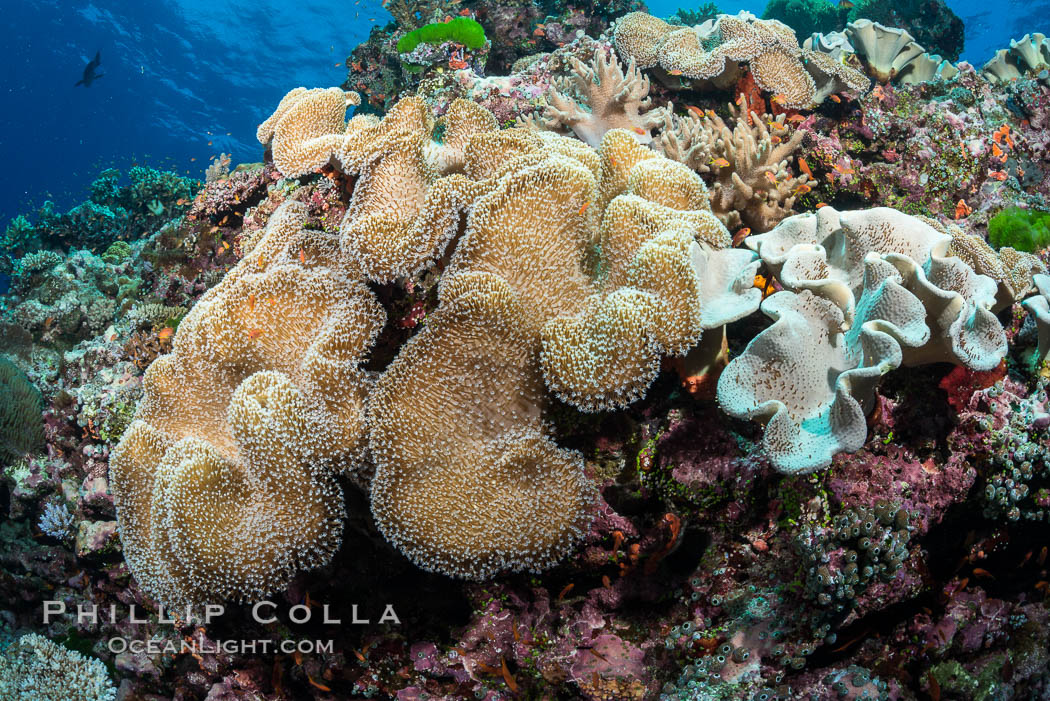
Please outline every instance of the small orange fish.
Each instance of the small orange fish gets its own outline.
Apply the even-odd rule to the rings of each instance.
[[[165,327],[157,334],[158,340],[165,340],[169,338],[173,335],[174,331],[173,327]]]
[[[647,131],[641,127],[635,126],[634,128],[633,126],[633,131],[637,134],[642,135],[646,135]]]
[[[589,202],[584,202],[580,208],[578,212],[578,215],[583,215],[587,209],[589,205]]]
[[[211,146],[213,142],[211,141],[210,141],[206,144],[209,146]]]
[[[811,192],[811,187],[804,183],[797,186],[794,191],[795,196],[799,196]]]
[[[542,37],[545,36],[545,31],[543,25],[540,25],[534,30],[533,34],[534,36],[538,36]]]
[[[196,161],[196,157],[191,157],[190,160],[192,162]]]
[[[771,136],[770,134],[770,140],[772,144],[777,145],[781,144],[783,142],[782,141],[781,137],[776,134],[772,134]]]
[[[974,568],[973,573],[976,576],[982,578],[989,578],[994,580],[996,578],[990,572],[982,568]]]
[[[565,597],[574,587],[574,583],[570,583],[564,587],[556,598],[556,602],[562,601]]]
[[[459,13],[460,16],[468,16],[471,14],[471,10],[468,8],[463,8]]]
[[[777,94],[772,97],[771,100],[772,103],[781,104],[785,104],[787,101],[787,97],[783,94]]]
[[[710,161],[710,164],[715,166],[719,168],[729,167],[730,165],[729,161],[723,157],[719,157]]]
[[[713,109],[708,109],[706,110],[705,111],[705,115],[710,118],[714,119],[717,116]]]
[[[255,306],[256,299],[256,295],[253,293],[248,295],[248,305],[249,311],[253,311]]]
[[[778,131],[782,131],[788,129],[785,125],[779,122],[775,121],[770,121],[767,123],[771,130]]]
[[[254,340],[261,336],[263,330],[253,328],[247,331],[247,334],[250,340]]]
[[[501,671],[505,682],[512,693],[517,694],[518,692],[518,686],[514,678],[511,674],[502,655],[500,659],[501,663]]]
[[[822,202],[818,202],[815,206],[815,208],[819,210],[820,209],[826,206],[828,206],[826,203]]]
[[[689,111],[694,113],[698,117],[703,117],[705,112],[698,107],[691,105],[687,105],[686,108]]]
[[[837,103],[841,103],[841,98],[837,95],[832,93],[829,97],[831,100]]]
[[[675,76],[680,76],[683,74],[681,70],[675,69],[668,71],[669,74]]]
[[[806,161],[802,157],[798,157],[798,162],[799,168],[801,172],[811,178],[814,177],[812,172]]]
[[[320,683],[315,681],[308,673],[307,678],[309,683],[316,688],[322,691],[326,692],[330,692],[331,690],[330,688]]]
[[[304,250],[300,249],[298,256],[301,264],[305,264],[306,262],[306,258]]]
[[[850,0],[840,0],[839,7],[846,9],[851,9],[854,7],[854,3]]]
[[[799,123],[805,120],[805,117],[799,114],[795,114],[788,117],[786,121],[793,123]]]
[[[224,250],[229,250],[230,246],[230,245],[228,242],[224,241],[222,243]]]
[[[776,176],[770,171],[766,171],[764,174],[765,178],[773,185],[777,184]]]
[[[751,229],[749,227],[745,227],[734,233],[732,241],[733,246],[738,246],[751,233]]]

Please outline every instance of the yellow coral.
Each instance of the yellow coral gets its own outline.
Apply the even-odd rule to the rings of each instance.
[[[300,87],[291,91],[283,98],[274,114],[260,125],[257,131],[257,137],[260,143],[271,145],[275,165],[281,173],[288,177],[298,177],[318,169],[327,163],[343,143],[343,133],[345,129],[345,111],[347,106],[360,103],[359,95],[336,88],[306,90]]]
[[[378,383],[370,401],[371,447],[377,466],[372,488],[373,513],[383,534],[422,567],[464,577],[484,578],[503,570],[541,570],[559,559],[583,533],[594,491],[582,473],[582,457],[557,447],[545,435],[540,413],[544,402],[543,381],[536,359],[539,349],[539,325],[571,300],[579,299],[588,283],[579,267],[585,243],[580,235],[581,207],[592,199],[594,184],[589,169],[571,159],[556,156],[505,177],[496,190],[477,201],[467,231],[441,284],[438,307],[422,332],[409,341]]]
[[[366,382],[357,366],[384,322],[384,312],[353,269],[342,266],[335,237],[302,229],[306,207],[289,201],[273,214],[262,239],[219,285],[204,295],[179,326],[172,353],[156,360],[144,377],[144,395],[134,422],[111,455],[112,483],[126,560],[144,589],[165,604],[198,603],[215,599],[252,599],[282,588],[296,571],[325,563],[340,544],[343,496],[334,476],[355,466],[363,444]]]

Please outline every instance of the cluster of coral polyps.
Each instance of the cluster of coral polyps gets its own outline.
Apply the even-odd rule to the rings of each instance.
[[[334,476],[357,469],[366,442],[375,464],[371,506],[381,532],[422,567],[468,578],[485,578],[504,570],[542,570],[561,558],[585,532],[595,495],[578,453],[557,446],[543,420],[548,390],[584,410],[620,408],[644,395],[664,355],[682,355],[696,345],[705,329],[716,329],[757,309],[760,293],[751,287],[758,261],[748,252],[729,250],[729,232],[709,209],[706,185],[690,168],[652,152],[623,129],[606,132],[597,151],[572,138],[520,129],[497,130],[491,115],[473,103],[456,102],[443,118],[440,144],[427,106],[419,99],[403,99],[383,120],[360,116],[343,123],[348,98],[336,90],[293,90],[259,131],[281,169],[300,175],[334,162],[343,173],[358,176],[338,235],[307,228],[303,206],[287,203],[274,213],[262,234],[244,241],[245,258],[194,307],[175,334],[173,352],[156,360],[145,376],[144,401],[112,458],[114,492],[127,560],[143,586],[164,602],[202,601],[209,597],[248,599],[282,587],[294,571],[326,561],[339,543],[343,497]],[[435,310],[373,385],[359,368],[385,318],[365,280],[387,282],[421,270],[449,254]]]
[[[799,46],[793,29],[776,20],[761,20],[746,12],[735,15],[720,15],[695,27],[673,25],[643,12],[632,12],[618,20],[614,34],[617,51],[626,60],[632,61],[640,68],[660,68],[664,77],[678,77],[696,82],[699,88],[707,85],[726,90],[745,75],[744,63],[758,87],[773,95],[784,108],[811,108],[832,94],[844,90],[865,90],[869,83],[864,75],[831,55]]]

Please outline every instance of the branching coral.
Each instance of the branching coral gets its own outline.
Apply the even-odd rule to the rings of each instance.
[[[746,239],[787,290],[769,297],[761,309],[776,322],[753,339],[742,355],[732,361],[721,376],[718,389],[719,401],[729,415],[756,419],[766,424],[764,445],[774,466],[787,473],[809,472],[829,464],[835,452],[859,450],[866,438],[865,415],[871,408],[875,387],[881,375],[903,364],[949,361],[980,371],[996,367],[1006,353],[1006,337],[992,311],[997,285],[991,278],[977,274],[958,258],[945,257],[951,238],[918,219],[884,208],[843,213],[826,207],[816,213],[790,217],[771,232]]]
[[[324,563],[340,544],[343,494],[334,476],[355,466],[363,443],[365,378],[357,366],[384,321],[384,312],[359,279],[359,272],[342,258],[334,236],[303,229],[305,206],[289,201],[273,214],[263,237],[221,283],[206,294],[179,325],[172,353],[156,360],[144,376],[144,397],[132,424],[111,456],[111,478],[126,560],[143,588],[165,604],[259,597],[282,587],[297,570]]]
[[[31,633],[21,637],[0,655],[0,698],[23,701],[115,701],[117,694],[105,666],[100,660],[88,657],[57,644],[42,636]]]
[[[655,146],[668,157],[681,162],[700,173],[713,175],[715,180],[711,188],[711,210],[731,229],[743,224],[758,232],[768,231],[782,219],[791,214],[796,195],[810,181],[806,174],[793,175],[788,166],[788,160],[801,143],[804,133],[796,130],[789,138],[785,116],[758,115],[750,110],[745,99],[739,112],[731,105],[730,110],[734,120],[732,129],[711,110],[700,116],[692,110],[683,116],[674,114],[673,107],[664,110],[665,127]]]
[[[735,16],[721,15],[696,27],[676,27],[641,12],[633,12],[620,19],[615,28],[614,41],[620,56],[626,60],[633,59],[640,68],[659,65],[667,74],[694,80],[699,88],[709,84],[725,89],[742,77],[741,62],[746,62],[759,88],[777,96],[784,107],[809,108],[834,92],[845,89],[863,90],[868,82],[855,70],[843,64],[834,68],[824,59],[811,59],[815,53],[800,47],[791,28],[775,20],[760,20],[745,12]]]
[[[650,111],[649,82],[635,65],[634,59],[629,59],[626,73],[616,58],[599,49],[595,54],[590,66],[572,56],[573,74],[570,79],[557,82],[546,95],[547,104],[541,117],[528,120],[531,125],[553,130],[570,130],[579,138],[596,149],[607,131],[617,128],[627,129],[642,143],[648,143],[653,139],[649,131],[660,124],[657,112]]]

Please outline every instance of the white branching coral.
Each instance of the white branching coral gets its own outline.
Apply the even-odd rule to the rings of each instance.
[[[636,66],[634,59],[629,59],[626,72],[614,55],[606,55],[604,50],[598,49],[589,65],[572,56],[573,73],[569,79],[557,80],[546,96],[546,105],[541,115],[524,120],[530,126],[559,131],[571,131],[579,138],[593,148],[597,148],[606,132],[618,128],[627,129],[640,143],[649,143],[652,139],[651,130],[660,124],[659,116],[650,110],[649,82]]]
[[[68,649],[38,634],[26,634],[0,654],[0,698],[12,701],[115,701],[117,693],[102,661]]]
[[[723,119],[710,110],[701,115],[691,110],[684,115],[674,114],[673,105],[663,110],[665,128],[654,146],[668,157],[683,163],[700,173],[713,176],[710,194],[712,211],[731,229],[743,225],[756,232],[766,232],[791,213],[797,195],[809,190],[807,174],[793,175],[788,160],[802,142],[804,133],[796,129],[792,134],[783,114],[775,118],[768,114],[760,115],[750,110],[745,99],[738,110],[732,105],[728,106],[734,120],[732,130]]]
[[[774,467],[786,473],[806,473],[828,465],[836,452],[859,450],[866,438],[865,414],[870,410],[878,378],[899,366],[947,360],[977,370],[991,370],[1006,356],[1006,334],[991,311],[998,286],[993,279],[977,274],[959,258],[945,256],[952,239],[922,221],[886,207],[845,213],[826,207],[816,213],[792,216],[771,232],[746,239],[786,289],[763,302],[762,310],[776,322],[753,339],[743,354],[729,363],[718,383],[718,400],[728,415],[755,419],[767,425],[763,442]]]
[[[363,447],[366,380],[358,365],[386,319],[381,307],[340,252],[335,236],[305,229],[306,206],[288,201],[273,214],[261,240],[219,284],[204,295],[179,325],[172,353],[156,359],[144,377],[144,394],[134,421],[111,456],[110,472],[125,558],[142,588],[166,605],[259,597],[280,589],[299,570],[325,564],[340,544],[343,513],[342,492],[335,476],[356,467]]]

